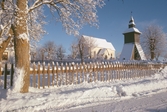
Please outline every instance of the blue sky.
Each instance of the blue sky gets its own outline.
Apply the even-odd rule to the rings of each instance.
[[[119,0],[105,0],[106,5],[102,8],[98,8],[98,13],[97,13],[99,21],[99,26],[98,30],[96,27],[85,26],[80,30],[80,34],[82,34],[106,39],[107,41],[112,43],[116,50],[116,53],[120,53],[122,50],[124,42],[124,37],[122,33],[128,28],[128,23],[130,19],[131,15],[131,11],[132,11],[132,15],[134,18],[136,25],[137,28],[142,32],[146,26],[153,23],[163,27],[163,31],[167,34],[167,0],[123,0],[125,1]],[[66,50],[67,54],[69,54],[70,53],[69,48],[71,44],[75,39],[76,38],[72,35],[67,35],[65,31],[62,27],[61,23],[57,22],[54,21],[51,16],[49,12],[48,13],[46,9],[45,14],[47,17],[47,21],[48,23],[45,27],[46,30],[48,34],[44,36],[40,43],[41,44],[45,43],[47,41],[54,41],[56,45],[63,45],[63,46]]]

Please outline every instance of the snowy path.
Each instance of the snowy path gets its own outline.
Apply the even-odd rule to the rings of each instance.
[[[66,110],[65,112],[167,112],[167,90],[166,92],[158,93],[159,94],[154,94],[148,97],[149,96],[145,96],[136,98],[129,99],[127,100],[123,100],[116,102],[111,101],[109,102],[104,104],[100,104],[100,101],[98,105],[93,105],[95,106],[90,105],[85,107],[85,106],[77,108],[77,107],[73,109]]]

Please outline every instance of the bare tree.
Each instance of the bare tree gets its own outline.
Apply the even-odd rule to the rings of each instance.
[[[46,52],[45,48],[41,47],[36,49],[38,50],[36,51],[38,51],[36,57],[37,55],[36,59],[38,60],[41,60],[43,63],[46,58]]]
[[[90,58],[92,58],[92,54],[93,56],[92,51],[97,45],[96,44],[96,40],[92,37],[86,36],[82,36],[84,45],[85,47],[85,51],[86,55]]]
[[[73,42],[70,47],[71,55],[72,58],[75,59],[79,53],[78,44],[77,42]]]
[[[157,61],[159,57],[164,55],[165,49],[166,51],[167,39],[166,41],[167,37],[166,34],[165,34],[160,26],[156,25],[151,25],[147,27],[144,31],[142,35],[142,43],[141,43],[144,49],[146,56],[152,60],[156,58]]]
[[[65,50],[62,45],[61,45],[57,47],[57,58],[62,61],[62,60],[65,56]]]
[[[49,41],[45,43],[43,47],[45,50],[47,60],[54,60],[56,58],[56,54],[57,50],[56,52],[57,47],[55,43],[53,41]]]
[[[42,28],[42,24],[44,24],[42,14],[43,16],[42,6],[46,5],[54,16],[57,17],[56,20],[61,21],[66,33],[71,34],[77,35],[79,34],[79,30],[81,29],[83,25],[87,24],[91,25],[96,26],[98,22],[96,13],[97,13],[96,6],[102,7],[104,4],[104,0],[1,0],[0,3],[0,23],[1,25],[11,27],[12,23],[14,27],[13,32],[14,41],[15,57],[16,67],[14,68],[18,71],[23,71],[22,78],[23,76],[23,81],[19,82],[21,86],[20,89],[20,93],[24,93],[28,92],[29,88],[29,68],[30,63],[29,58],[30,54],[29,53],[30,49],[29,46],[31,39],[38,40],[41,35],[43,32]],[[33,30],[36,29],[38,30]]]
[[[81,63],[83,63],[85,55],[86,55],[86,53],[85,49],[86,51],[85,40],[81,37],[76,38],[79,39],[77,41],[78,45],[79,55],[81,59]]]
[[[8,35],[7,39],[1,40],[0,45],[0,60],[1,62],[2,58],[3,53],[9,44],[12,38],[13,32],[12,28],[11,27],[8,33],[9,37]],[[0,39],[2,39],[2,34],[4,30],[2,27],[0,30]]]
[[[95,41],[92,37],[85,36],[81,36],[77,38],[78,40],[77,39],[78,47],[79,55],[81,59],[81,63],[83,63],[85,57],[87,57],[88,59],[88,57],[91,58],[92,58],[92,52],[93,48],[97,47],[96,46]]]

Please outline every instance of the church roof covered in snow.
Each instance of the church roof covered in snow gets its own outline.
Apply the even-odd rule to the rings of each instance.
[[[127,43],[129,44],[124,44],[123,49],[121,53],[120,58],[122,60],[131,60],[132,54],[134,47],[134,43]]]
[[[137,28],[133,27],[131,28],[129,28],[123,32],[123,34],[132,32],[136,32],[141,34],[141,33]]]
[[[104,39],[94,37],[83,35],[81,36],[85,39],[92,39],[95,43],[96,47],[104,48],[108,48],[115,51],[115,49],[111,42],[108,42]]]

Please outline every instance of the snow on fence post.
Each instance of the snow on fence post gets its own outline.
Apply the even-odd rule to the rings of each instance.
[[[54,61],[53,63],[52,61],[52,83],[51,81],[53,88],[54,86],[54,77],[56,72],[55,67]]]
[[[91,71],[92,71],[90,83],[91,82],[95,81],[94,80],[93,76],[94,78],[94,66],[92,62],[91,64]]]
[[[96,72],[95,69],[95,63],[93,61],[92,65],[93,75],[92,79],[94,83],[95,81]]]
[[[76,65],[73,61],[72,63],[73,67],[73,84],[76,84]]]
[[[148,76],[148,72],[149,74],[148,69],[150,66],[148,63],[146,67],[146,65],[145,62],[143,65],[144,69],[143,67],[145,76]]]
[[[82,81],[82,69],[81,66],[82,68],[81,64],[78,64],[78,82],[81,83]]]
[[[40,76],[41,72],[40,67],[40,62],[38,62],[38,68],[37,72],[38,76],[38,89],[40,89]]]
[[[71,74],[72,76],[71,69],[71,63],[69,63],[69,71],[68,69],[69,73],[68,76],[69,74],[68,81],[69,86],[71,83]]]
[[[104,63],[103,62],[99,63],[101,64],[101,68],[100,69],[102,78],[101,81],[104,82]]]
[[[43,68],[42,71],[43,76],[42,79],[42,85],[44,90],[45,86],[45,62],[43,62],[42,67]]]
[[[64,77],[63,78],[64,74],[64,70],[63,63],[61,63],[60,69],[61,67],[60,74],[60,78],[61,80],[60,85],[64,85],[64,79],[63,81]]]
[[[65,68],[66,78],[65,85],[68,85],[67,80],[68,82],[68,77],[69,67],[67,63],[65,64]]]
[[[11,71],[10,76],[11,74],[11,78],[10,83],[11,81],[10,85],[13,86],[13,80],[14,68],[14,64],[12,62],[11,67]],[[1,67],[0,66],[0,68],[1,68]]]
[[[140,63],[136,62],[136,68],[137,68],[136,72],[136,76],[139,78],[141,78],[139,73],[140,67],[139,69],[139,64]]]
[[[35,77],[36,73],[35,72],[36,66],[34,61],[33,63],[33,69],[32,73],[33,75],[33,84],[32,84],[35,89],[36,87],[36,77],[35,79],[36,75]]]
[[[56,66],[56,80],[57,88],[59,86],[59,82],[58,78],[59,74],[59,65],[57,61]]]
[[[2,65],[1,63],[2,63],[1,61],[0,64],[0,77],[2,74],[2,67],[1,69]]]
[[[82,63],[80,63],[80,83],[84,82],[83,81],[83,73],[84,75],[83,67]]]
[[[7,87],[7,63],[5,63],[5,64],[4,77],[4,89],[8,88]]]
[[[76,72],[76,84],[80,83],[79,82],[78,75],[78,63],[76,63],[76,68],[75,66],[76,70],[75,69]]]
[[[91,72],[91,62],[90,62],[86,65],[88,65],[88,69],[87,82],[89,83],[91,81],[91,77],[92,73]]]
[[[87,72],[87,66],[83,61],[83,67],[84,75],[83,73],[84,77],[83,78],[84,82],[86,82]]]
[[[122,66],[123,70],[122,73],[123,71],[122,75],[123,73],[123,79],[126,79],[126,66],[125,62],[122,62]]]
[[[145,64],[146,69],[146,73],[144,73],[148,76],[151,74],[152,64],[148,64],[148,65]]]
[[[117,66],[115,62],[111,63],[113,64],[113,77],[115,81],[117,78]]]
[[[2,73],[2,68],[1,70],[2,65],[1,64],[3,62],[0,62],[0,77],[1,79]],[[0,79],[0,84],[1,84],[1,80]]]
[[[95,62],[93,63],[94,69],[94,74],[95,72],[94,77],[94,82],[98,81],[97,80],[97,76],[98,74],[97,70],[97,66]]]
[[[114,63],[110,62],[110,81],[113,81],[113,70],[114,72],[113,68],[113,64]]]
[[[111,62],[108,62],[108,75],[109,79],[108,77],[109,83],[111,80],[111,76],[112,76],[111,72],[112,68]]]
[[[74,83],[74,72],[75,74],[74,69],[74,63],[71,63],[71,67],[72,79],[72,86]]]
[[[95,63],[96,69],[95,67],[96,72],[95,81],[99,81],[99,63],[97,62]]]
[[[121,62],[120,65],[120,78],[122,81],[124,77],[124,73],[123,75],[124,72],[124,69],[123,62]]]
[[[48,83],[48,89],[50,86],[50,72],[51,74],[50,67],[50,63],[48,63],[48,67],[47,71],[48,77],[47,76],[48,81],[47,79]]]
[[[120,69],[120,64],[117,60],[117,77],[119,81],[120,79],[120,73],[121,67]]]
[[[107,73],[107,64],[106,66],[105,62],[101,63],[103,64],[103,69],[104,77],[104,81],[107,81],[107,76],[108,78]]]
[[[133,77],[133,73],[134,67],[132,62],[130,62],[130,76],[131,80]]]
[[[137,69],[134,61],[132,61],[132,77],[133,79],[136,78],[136,71]]]
[[[102,74],[101,72],[102,70],[101,71],[102,67],[101,63],[98,63],[99,67],[98,69],[99,73],[99,81],[102,81]]]
[[[101,80],[99,81],[104,81],[103,78],[104,77],[103,70],[103,66],[102,62],[99,64],[100,66],[99,70],[100,69]]]

